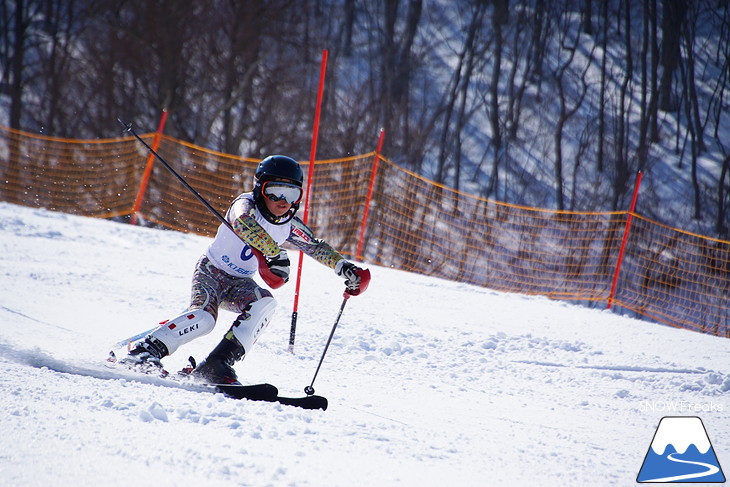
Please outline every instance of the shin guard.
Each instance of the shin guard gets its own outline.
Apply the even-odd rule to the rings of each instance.
[[[277,303],[273,297],[266,296],[251,304],[250,308],[239,316],[233,324],[231,330],[233,334],[243,347],[247,354],[268,324],[274,312]]]
[[[198,309],[186,312],[172,319],[150,334],[152,338],[159,340],[167,347],[169,354],[173,353],[181,346],[212,331],[215,325],[215,318],[209,313],[201,309]]]

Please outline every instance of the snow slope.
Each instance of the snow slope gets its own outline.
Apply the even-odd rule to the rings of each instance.
[[[508,294],[373,266],[369,291],[349,300],[314,388],[331,402],[328,411],[310,411],[274,404],[231,400],[219,395],[180,389],[159,380],[105,367],[104,359],[112,343],[151,327],[186,308],[192,267],[209,240],[201,237],[136,227],[0,203],[0,483],[4,486],[123,486],[135,481],[157,486],[363,486],[508,485],[512,486],[627,485],[634,483],[661,416],[694,415],[701,416],[722,466],[730,469],[730,340],[670,328],[540,298]],[[309,384],[342,299],[341,279],[309,259],[305,261],[295,355],[287,352],[293,283],[274,292],[281,306],[253,353],[236,368],[243,380],[276,384],[284,395],[298,395]],[[170,370],[183,366],[189,354],[201,359],[218,342],[234,316],[222,311],[215,331],[164,360]]]

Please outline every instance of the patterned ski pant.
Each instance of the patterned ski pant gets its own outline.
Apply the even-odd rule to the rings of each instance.
[[[188,310],[202,309],[208,312],[216,319],[220,308],[240,314],[244,312],[252,303],[264,297],[272,295],[269,291],[259,286],[252,278],[232,276],[214,266],[206,256],[202,256],[197,263],[193,275],[192,282],[191,303]]]

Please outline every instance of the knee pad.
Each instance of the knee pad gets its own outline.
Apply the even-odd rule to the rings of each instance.
[[[172,319],[150,334],[150,336],[159,340],[168,348],[169,355],[173,353],[182,345],[211,332],[215,325],[215,318],[207,311],[200,309],[190,311],[186,312]]]
[[[273,297],[267,296],[260,299],[251,304],[249,309],[238,317],[231,328],[233,334],[243,347],[245,352],[248,353],[255,343],[262,332],[267,327],[276,307],[276,302]]]

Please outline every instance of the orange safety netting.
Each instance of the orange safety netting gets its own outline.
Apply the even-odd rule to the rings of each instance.
[[[617,304],[640,315],[671,325],[722,336],[730,336],[730,311],[728,307],[730,296],[730,243],[674,229],[634,214],[629,242],[627,246],[615,299]]]
[[[31,134],[0,127],[0,200],[22,205],[45,208],[56,211],[104,218],[128,214],[132,206],[141,177],[140,158],[144,156],[144,150],[132,143],[130,139],[83,140],[47,137]]]
[[[609,301],[629,212],[567,212],[505,204],[447,188],[396,166],[380,154],[366,224],[362,227],[375,153],[315,162],[309,223],[315,232],[349,257],[380,265],[505,291],[547,296],[604,308]],[[131,215],[149,153],[132,137],[101,140],[72,140],[37,136],[0,127],[0,200],[25,205],[102,218]],[[727,307],[730,290],[730,243],[700,236],[653,222],[634,213],[613,300],[614,309],[670,325],[730,337],[730,318]],[[220,213],[224,213],[233,197],[250,189],[258,160],[219,153],[162,135],[158,153]],[[219,222],[160,163],[155,163],[138,216],[149,223],[177,230],[213,236]],[[311,164],[302,161],[306,179]],[[141,136],[151,144],[152,134]],[[361,237],[362,255],[356,255]]]

